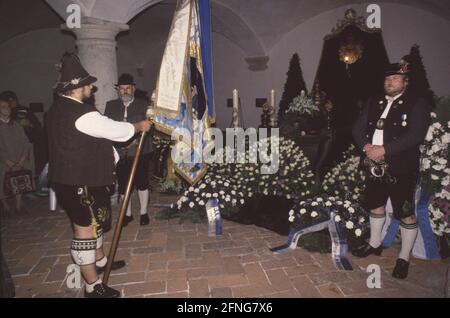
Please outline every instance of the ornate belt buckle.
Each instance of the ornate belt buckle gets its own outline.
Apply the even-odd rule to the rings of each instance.
[[[384,176],[385,172],[384,166],[380,165],[378,165],[375,164],[371,167],[370,171],[373,176],[377,178],[382,178]]]
[[[387,169],[387,165],[384,161],[377,163],[366,157],[364,160],[364,164],[369,172],[370,172],[372,178],[380,179],[384,177],[386,173]]]

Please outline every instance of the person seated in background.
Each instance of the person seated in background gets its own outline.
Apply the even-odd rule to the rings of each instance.
[[[25,169],[32,171],[34,170],[34,165],[32,147],[23,129],[19,124],[12,120],[11,115],[12,111],[7,100],[4,96],[0,96],[0,206],[8,215],[11,210],[6,200],[10,197],[14,195],[15,203],[15,214],[26,214],[27,212],[22,203],[22,194],[13,195],[5,193],[5,187],[4,189],[6,173],[10,171],[15,171]]]
[[[45,137],[45,133],[41,123],[34,113],[27,107],[20,105],[18,97],[16,93],[12,91],[3,91],[0,95],[7,100],[11,109],[11,119],[19,124],[24,130],[29,142],[33,145],[34,161],[35,159],[34,165],[35,169],[34,174],[38,177],[48,160],[46,141]]]

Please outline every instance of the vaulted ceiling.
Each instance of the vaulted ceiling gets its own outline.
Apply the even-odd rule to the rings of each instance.
[[[218,0],[213,0],[213,26],[214,32],[218,32],[227,37],[243,49],[249,57],[261,55],[275,45],[281,35],[288,32],[301,23],[325,11],[346,5],[370,3],[374,1],[359,0]],[[145,10],[160,10],[159,20],[164,21],[165,26],[171,19],[173,10],[167,10],[167,6],[174,8],[177,1],[171,0],[105,0],[0,0],[0,44],[18,35],[34,30],[46,28],[58,28],[63,21],[61,17],[66,15],[65,10],[68,3],[77,3],[81,5],[83,14],[113,21],[130,24],[132,29],[134,24],[139,23],[139,19],[145,19]],[[450,1],[434,0],[382,0],[377,3],[397,3],[412,6],[433,13],[450,21]],[[160,7],[166,5],[166,10]]]

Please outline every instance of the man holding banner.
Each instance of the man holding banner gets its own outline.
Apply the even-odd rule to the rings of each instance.
[[[108,186],[113,183],[114,155],[112,141],[120,142],[130,139],[136,132],[148,132],[152,124],[146,120],[134,124],[114,121],[99,113],[95,107],[85,102],[92,96],[92,85],[97,79],[86,72],[76,55],[66,53],[62,59],[61,76],[57,83],[55,90],[59,95],[47,115],[47,131],[49,142],[49,178],[54,188],[58,201],[69,217],[73,230],[73,237],[71,245],[71,255],[74,263],[80,266],[81,273],[86,283],[85,297],[90,298],[97,298],[120,297],[120,292],[104,284],[97,274],[104,272],[107,262],[107,258],[103,250],[103,225],[111,216]],[[126,265],[123,260],[112,263],[112,269],[118,269]]]

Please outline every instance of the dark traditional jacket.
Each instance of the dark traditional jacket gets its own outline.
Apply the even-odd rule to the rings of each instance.
[[[146,115],[148,104],[145,100],[141,99],[135,98],[133,102],[128,106],[127,112],[127,116],[126,121],[132,123],[136,123],[146,119]],[[107,102],[105,110],[105,116],[117,121],[125,121],[124,117],[125,107],[121,99],[115,99]],[[113,143],[121,157],[127,156],[134,157],[136,153],[137,147],[137,143],[139,142],[140,132],[134,136],[128,141],[123,143]],[[141,154],[148,154],[152,149],[152,138],[149,133],[145,138],[143,148]],[[127,149],[126,148],[132,141],[136,141],[136,144]]]
[[[418,173],[420,156],[419,147],[424,140],[431,121],[430,116],[431,107],[424,98],[418,97],[411,92],[406,91],[405,93],[394,101],[388,114],[385,120],[383,131],[383,143],[386,153],[385,157],[389,167],[389,172],[393,175],[414,173]],[[371,144],[373,135],[375,131],[377,122],[380,118],[388,103],[387,99],[383,96],[378,96],[368,99],[353,127],[353,136],[356,143],[361,151],[366,144]]]
[[[113,184],[114,155],[111,141],[106,139],[92,137],[79,131],[75,126],[77,119],[89,112],[97,111],[94,106],[87,104],[82,104],[68,98],[60,97],[55,102],[46,115],[46,126],[49,143],[49,180],[53,183],[65,184],[69,185],[104,186]]]

